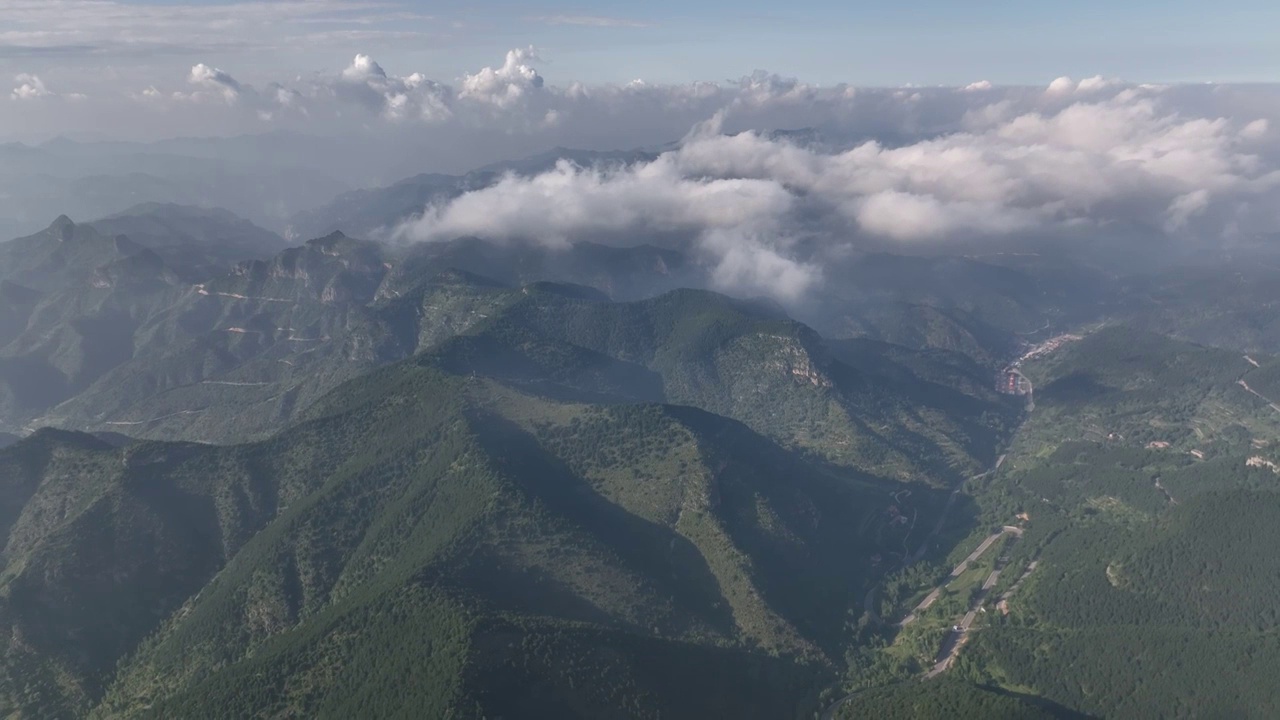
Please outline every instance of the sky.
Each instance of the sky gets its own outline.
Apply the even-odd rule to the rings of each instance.
[[[0,81],[10,80],[8,102],[0,102],[0,140],[40,141],[55,136],[132,140],[183,135],[233,135],[285,128],[325,133],[367,125],[360,117],[314,107],[318,94],[351,95],[348,88],[334,86],[359,55],[369,58],[391,78],[416,78],[453,89],[487,68],[499,72],[511,50],[547,87],[615,87],[641,80],[649,86],[733,85],[760,73],[819,87],[965,86],[975,82],[1043,87],[1060,76],[1118,78],[1133,83],[1270,83],[1280,78],[1280,47],[1272,31],[1280,24],[1280,4],[1263,0],[1079,0],[1069,3],[1034,0],[772,1],[736,0],[564,3],[548,0],[509,2],[483,0],[0,0]],[[249,113],[181,113],[172,105],[220,99]],[[287,105],[310,119],[306,123],[281,111]],[[302,111],[286,94],[314,101]],[[395,118],[409,113],[392,107],[382,114]],[[383,88],[390,104],[398,90]]]
[[[886,243],[912,247],[1049,237],[1117,243],[1137,232],[1164,237],[1181,248],[1238,246],[1280,238],[1280,85],[1279,2],[1163,0],[819,2],[702,2],[594,3],[374,0],[290,0],[228,3],[145,0],[0,0],[0,99],[0,139],[39,143],[55,138],[144,141],[149,147],[52,143],[33,148],[0,144],[0,220],[24,227],[56,212],[96,215],[164,193],[185,202],[224,206],[285,233],[296,213],[320,206],[342,189],[384,185],[423,172],[458,172],[559,147],[601,150],[646,148],[645,160],[617,166],[558,165],[530,175],[517,173],[428,206],[405,222],[389,218],[380,238],[424,243],[473,234],[497,241],[562,247],[583,240],[623,243],[666,238],[700,252],[723,286],[795,301],[826,281],[822,268],[854,248]]]
[[[1274,29],[1280,22],[1280,4],[1263,0],[1125,0],[1078,0],[1069,3],[1040,0],[906,0],[902,2],[809,0],[782,3],[757,0],[644,1],[598,0],[592,3],[388,0],[281,0],[273,3],[203,0],[0,0],[0,72],[34,74],[80,94],[103,83],[133,80],[156,84],[195,61],[215,65],[248,82],[341,68],[356,53],[376,54],[381,63],[438,78],[454,78],[490,63],[512,47],[536,46],[544,58],[544,74],[557,81],[624,82],[639,78],[652,82],[720,81],[762,69],[820,84],[849,83],[857,85],[962,84],[984,79],[999,84],[1041,84],[1061,75],[1122,77],[1135,82],[1262,82],[1280,76],[1280,46],[1274,42]]]

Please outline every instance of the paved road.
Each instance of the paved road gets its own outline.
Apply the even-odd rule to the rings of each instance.
[[[1008,558],[1002,556],[976,596],[969,611],[959,623],[961,631],[949,633],[940,650],[937,662],[929,672],[925,674],[924,679],[930,679],[946,671],[954,664],[960,650],[967,641],[968,631],[987,596],[998,582],[1000,572]],[[943,584],[933,590],[899,625],[904,627],[914,621],[920,613],[935,602],[945,587],[954,579],[965,572],[971,564],[975,562],[998,540],[1007,533],[1019,538],[1023,535],[1023,529],[1015,526],[1003,526],[999,531],[986,538],[973,552],[956,566]],[[821,720],[833,720],[837,711],[864,690],[859,690],[842,697],[826,709],[820,716]],[[996,471],[1005,458],[1001,456],[991,472]],[[1035,568],[1034,562],[1026,574]],[[868,603],[872,597],[869,593]]]
[[[926,610],[937,600],[941,593],[944,586],[933,589],[912,611],[912,612],[899,623],[900,627],[905,627],[913,622],[918,618],[919,614]]]
[[[1251,388],[1244,379],[1241,379],[1236,382],[1247,391],[1266,402],[1273,410],[1280,412],[1280,403],[1275,402]]]
[[[1026,383],[1027,391],[1025,394],[1027,400],[1026,407],[1027,412],[1031,412],[1035,410],[1034,397],[1034,387],[1032,382],[1018,369],[1015,367],[1008,371],[1014,374]]]
[[[969,630],[991,590],[998,582],[1001,570],[1008,559],[1007,556],[1001,556],[979,591],[974,597],[969,610],[958,624],[958,630],[953,630],[944,641],[939,653],[937,661],[931,670],[925,675],[925,679],[930,679],[947,671],[955,662],[961,649],[967,641]]]
[[[945,581],[926,596],[923,601],[914,608],[910,614],[899,623],[902,628],[915,621],[921,613],[933,604],[937,600],[941,593],[950,582],[964,573],[971,564],[975,562],[990,549],[993,544],[1006,534],[1022,535],[1023,530],[1015,526],[1003,526],[1000,531],[994,533],[988,537],[967,557],[956,566]]]
[[[942,513],[930,534],[923,541],[915,554],[905,560],[904,567],[921,559],[927,552],[933,540],[941,531],[958,497],[967,481],[958,484],[951,493]],[[1022,529],[1006,525],[1001,531],[986,539],[980,547],[980,551],[973,553],[954,569],[947,582],[960,574],[998,539],[1002,534],[1015,531],[1020,537]],[[836,712],[855,697],[860,691],[856,691],[837,700],[820,715],[821,720],[832,720]],[[940,594],[943,586],[935,589],[900,625],[904,626],[915,619],[916,614],[933,603]],[[1007,457],[1001,454],[991,469],[969,479],[977,480],[997,472]],[[873,606],[875,587],[867,595],[863,602],[869,613]]]
[[[908,560],[907,565],[917,562],[928,552],[932,541],[941,531],[963,488],[968,481],[974,481],[988,476],[996,472],[1002,465],[1006,456],[1002,454],[998,457],[996,462],[992,468],[957,485],[950,494],[942,512],[929,535],[923,541],[913,556]]]
[[[1024,572],[1006,592],[999,598],[999,602],[1007,602],[1015,594],[1025,581],[1035,570],[1039,564],[1039,560],[1033,560],[1028,565]]]
[[[832,720],[841,707],[853,700],[861,691],[857,691],[841,698],[834,703],[823,712],[820,717],[821,720]]]
[[[952,578],[957,577],[965,571],[971,563],[975,562],[979,558],[998,540],[1004,535],[1011,533],[1018,536],[1022,535],[1023,531],[1020,527],[1014,526],[1003,526],[1000,531],[994,533],[983,541],[967,558],[954,568],[951,574]]]

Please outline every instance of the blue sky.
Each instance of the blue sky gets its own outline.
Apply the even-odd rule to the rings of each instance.
[[[756,67],[823,83],[846,81],[858,84],[958,83],[980,78],[1002,83],[1039,83],[1063,74],[1120,76],[1140,81],[1273,80],[1280,78],[1280,47],[1273,32],[1280,20],[1280,3],[1248,0],[1213,3],[1183,0],[1082,0],[1077,2],[913,0],[902,2],[681,2],[629,3],[606,0],[580,12],[652,23],[652,28],[565,32],[535,31],[547,46],[563,46],[566,65],[582,56],[581,72],[618,73],[629,69],[682,81],[691,77],[728,77]],[[559,8],[548,12],[572,14],[573,9]]]
[[[416,10],[463,23],[448,43],[453,58],[471,56],[468,68],[514,43],[540,46],[550,62],[546,74],[592,82],[644,78],[654,81],[715,80],[740,76],[758,68],[819,83],[890,84],[956,84],[984,78],[998,83],[1041,83],[1063,74],[1120,76],[1137,81],[1266,81],[1280,79],[1280,49],[1273,30],[1280,25],[1280,3],[1250,0],[1213,3],[1183,0],[1082,0],[1075,2],[988,0],[961,3],[953,0],[763,2],[759,0],[678,2],[670,0],[642,3],[605,0],[581,6],[550,3],[411,3]],[[601,23],[551,25],[538,17]],[[451,59],[427,51],[424,59],[447,64]]]
[[[1273,41],[1280,22],[1280,3],[1257,0],[1198,1],[1186,0],[1079,0],[1071,3],[1036,0],[920,0],[867,2],[726,0],[626,2],[606,0],[591,3],[391,0],[310,0],[265,3],[188,0],[0,0],[0,71],[56,74],[60,69],[110,66],[133,76],[182,66],[190,60],[214,63],[249,81],[289,74],[340,69],[356,51],[373,54],[387,68],[450,79],[498,61],[508,48],[533,44],[541,52],[540,70],[550,83],[627,81],[674,82],[739,78],[757,68],[822,84],[845,82],[861,85],[961,84],[982,78],[1000,84],[1041,84],[1061,75],[1103,75],[1141,82],[1266,81],[1280,80],[1280,44]]]

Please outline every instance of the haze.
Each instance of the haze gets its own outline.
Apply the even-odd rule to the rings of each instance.
[[[435,7],[393,2],[131,3],[102,0],[8,1],[4,5],[0,62],[13,87],[0,106],[0,134],[28,140],[0,148],[0,227],[7,236],[35,231],[59,213],[87,220],[153,200],[226,208],[285,235],[295,232],[296,218],[345,190],[386,185],[420,173],[456,173],[557,148],[646,151],[622,168],[545,167],[370,230],[382,239],[434,240],[472,233],[505,242],[562,244],[589,236],[625,245],[641,234],[674,234],[710,258],[723,282],[787,299],[817,282],[822,257],[860,245],[1067,236],[1087,228],[1161,234],[1179,242],[1249,243],[1277,231],[1277,89],[1271,85],[1179,84],[1199,76],[1144,72],[1131,56],[1157,51],[1127,48],[1112,34],[1135,29],[1155,8],[1114,9],[1092,18],[1116,44],[1113,53],[1086,53],[1086,41],[1060,26],[1029,63],[1021,45],[1044,32],[1045,12],[991,7],[961,17],[946,3],[860,12],[814,5],[826,28],[813,34],[799,7],[781,23],[766,23],[767,8],[742,7],[717,33],[734,33],[734,49],[708,64],[679,39],[691,26],[707,24],[717,11],[647,7],[643,16],[574,13],[559,7]],[[1193,31],[1201,44],[1251,48],[1240,26],[1214,35],[1215,23],[1246,13],[1259,20],[1276,11],[1242,3],[1220,8],[1207,24],[1186,6],[1159,11],[1163,42]],[[916,85],[893,88],[904,66],[889,59],[870,66],[846,48],[883,43],[886,34],[909,39],[926,56],[954,52],[946,63],[924,62]],[[935,38],[944,18],[971,42],[991,32],[1000,39],[977,54]],[[753,69],[781,51],[801,74],[791,77]],[[1223,77],[1253,80],[1261,59],[1240,57]],[[1052,59],[1078,76],[1028,74]],[[641,69],[674,59],[680,65],[644,79]],[[715,80],[732,61],[741,80]]]

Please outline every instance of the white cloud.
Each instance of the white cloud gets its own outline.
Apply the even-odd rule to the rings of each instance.
[[[367,55],[357,54],[351,64],[342,73],[343,78],[350,81],[366,82],[373,78],[387,79],[386,73],[379,64]]]
[[[375,110],[388,120],[401,121],[415,117],[424,121],[437,122],[447,119],[451,114],[449,106],[449,90],[446,86],[429,80],[420,73],[414,73],[406,77],[390,76],[379,64],[368,55],[358,54],[342,73],[341,80],[334,91],[341,97],[350,97],[369,109]]]
[[[1068,94],[1074,92],[1077,86],[1075,81],[1071,78],[1067,76],[1062,76],[1053,80],[1047,88],[1047,94],[1054,95],[1059,95]]]
[[[1187,193],[1174,198],[1168,207],[1165,228],[1167,232],[1176,232],[1185,228],[1191,218],[1202,213],[1208,208],[1211,198],[1209,190],[1201,188]]]
[[[533,47],[509,50],[502,66],[498,68],[487,67],[474,74],[465,76],[462,80],[459,98],[478,101],[505,109],[519,102],[529,94],[543,88],[544,80],[530,64],[538,57]]]
[[[1081,93],[1089,93],[1107,89],[1122,84],[1119,80],[1105,78],[1099,75],[1084,79],[1079,82],[1076,88],[1076,92]]]
[[[241,84],[228,73],[201,63],[192,67],[188,77],[188,83],[206,89],[218,95],[228,104],[236,103],[242,92]]]
[[[756,128],[821,128],[839,144],[867,138],[885,138],[897,143],[965,129],[980,131],[1030,111],[1051,113],[1080,101],[1104,101],[1128,93],[1149,98],[1169,93],[1167,89],[1135,87],[1102,80],[1054,81],[1054,93],[1028,88],[998,88],[982,82],[963,88],[874,89],[815,85],[761,71],[729,83],[662,84],[641,82],[589,85],[573,82],[556,86],[544,78],[531,47],[509,51],[501,62],[454,79],[434,79],[409,67],[400,72],[361,52],[337,74],[308,74],[258,85],[237,81],[241,68],[216,69],[203,63],[189,71],[186,86],[143,80],[115,97],[145,101],[134,112],[164,110],[172,133],[221,135],[260,131],[263,113],[270,114],[273,127],[316,134],[371,130],[386,122],[405,127],[427,124],[423,137],[438,133],[446,146],[466,136],[471,147],[501,149],[508,153],[533,152],[551,146],[621,147],[663,143],[682,136],[690,127],[720,112],[727,133]],[[154,137],[159,122],[132,116],[116,124]],[[49,128],[42,117],[39,127],[52,132],[74,131],[73,123],[89,115],[56,117],[57,129]],[[176,107],[184,101],[202,101],[202,112],[185,117]],[[499,160],[499,155],[480,158],[480,162]],[[248,67],[246,73],[261,73],[261,67]],[[110,102],[99,92],[94,102]]]
[[[1007,208],[994,201],[957,198],[945,198],[932,194],[920,194],[892,189],[877,192],[857,201],[849,208],[853,217],[862,229],[872,234],[896,240],[944,239],[947,234],[986,235],[1001,235],[1034,227],[1038,219],[1034,212],[1025,209]]]
[[[1248,231],[1280,232],[1275,215],[1264,210],[1280,201],[1280,148],[1270,148],[1272,161],[1249,149],[1266,136],[1267,122],[1193,116],[1170,106],[1160,92],[1138,92],[1110,83],[1086,82],[1084,97],[1068,103],[1042,102],[1035,93],[1001,95],[1001,111],[983,115],[966,112],[968,127],[893,146],[873,141],[832,148],[754,132],[725,133],[724,124],[736,108],[795,102],[798,96],[820,106],[824,97],[819,90],[759,76],[744,83],[745,92],[658,159],[626,168],[584,169],[562,162],[552,171],[531,177],[506,176],[494,185],[427,208],[422,217],[398,229],[400,239],[430,241],[472,235],[505,242],[534,242],[557,248],[584,239],[617,243],[664,236],[690,243],[710,264],[713,277],[724,286],[747,287],[789,300],[821,280],[822,258],[869,242],[952,243],[984,238],[1073,236],[1083,228],[1137,225],[1172,234],[1207,239]],[[899,107],[937,101],[931,94],[895,96]],[[1080,83],[1058,83],[1061,92],[1079,92]],[[582,89],[579,95],[592,98],[598,91]]]
[[[18,85],[11,91],[11,100],[31,100],[54,95],[37,75],[29,74],[19,74],[13,79]]]
[[[692,240],[694,247],[711,260],[715,277],[726,285],[747,286],[792,298],[814,282],[816,270],[779,254],[780,221],[789,215],[796,199],[776,181],[750,178],[699,178],[686,176],[679,166],[679,156],[671,155],[638,167],[607,170],[581,168],[564,161],[548,172],[528,179],[509,174],[492,186],[465,194],[448,203],[428,208],[422,217],[397,231],[401,239],[434,240],[473,235],[504,242],[535,242],[556,248],[585,239],[624,242],[639,235],[658,235]]]
[[[1270,125],[1268,119],[1258,119],[1249,123],[1242,129],[1241,134],[1242,137],[1249,140],[1256,140],[1266,137],[1270,129]]]
[[[55,92],[48,87],[41,77],[28,73],[16,75],[14,80],[17,85],[11,92],[10,99],[16,101],[30,101],[44,99],[56,99],[64,101],[79,102],[87,99],[86,95],[78,93]]]
[[[665,147],[658,161],[629,168],[586,169],[565,165],[533,178],[513,176],[424,211],[421,219],[398,230],[402,238],[432,240],[464,235],[559,246],[586,238],[622,243],[655,236],[692,245],[719,280],[789,299],[821,280],[825,258],[867,243],[945,243],[977,238],[1066,235],[1135,226],[1190,239],[1280,231],[1280,137],[1270,129],[1280,110],[1280,88],[1261,86],[1144,86],[1096,77],[1078,81],[1062,78],[1042,87],[1006,88],[980,82],[961,88],[860,88],[816,85],[763,72],[725,83],[556,84],[543,78],[531,47],[508,52],[501,63],[445,81],[358,54],[340,71],[256,85],[236,80],[242,69],[195,65],[182,85],[180,72],[112,106],[95,93],[92,108],[114,109],[119,127],[176,128],[183,134],[225,134],[283,128],[315,134],[360,133],[358,157],[345,156],[383,184],[420,172],[464,170],[560,145],[599,149]],[[48,125],[89,113],[56,113],[49,102],[14,103],[9,110]],[[14,99],[53,91],[33,78],[21,77]],[[315,163],[346,170],[349,165],[315,158]]]
[[[582,169],[562,160],[552,171],[530,178],[508,175],[490,187],[470,192],[443,206],[431,208],[406,233],[425,240],[473,234],[503,241],[531,239],[553,246],[588,237],[646,230],[663,233],[750,227],[764,229],[789,210],[793,199],[782,187],[771,181],[746,178],[700,179],[683,176],[672,155],[637,168],[610,170]]]

